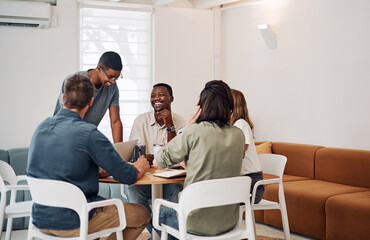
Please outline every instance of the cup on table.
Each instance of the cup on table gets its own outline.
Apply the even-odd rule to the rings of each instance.
[[[162,147],[166,144],[163,143],[159,143],[161,144],[153,144],[153,151],[154,157],[156,155],[161,148],[164,148]]]
[[[146,144],[142,143],[140,143],[136,145],[133,151],[132,156],[130,160],[130,162],[136,162],[138,158],[142,155],[144,155],[145,157],[146,151]]]

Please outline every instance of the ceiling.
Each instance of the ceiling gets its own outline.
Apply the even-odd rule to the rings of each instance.
[[[236,5],[242,3],[248,2],[261,1],[262,0],[76,0],[82,2],[91,2],[120,3],[139,4],[153,6],[153,7],[160,6],[165,6],[182,7],[202,9],[207,9],[220,6],[225,6]],[[52,6],[56,6],[58,0],[30,0],[32,1],[45,2],[50,3]],[[22,0],[17,0],[20,1]]]
[[[189,7],[201,9],[206,9],[218,6],[229,3],[235,2],[239,2],[241,0],[98,0],[101,1],[119,2],[122,3],[130,3],[143,4],[155,6],[170,6],[185,7]]]

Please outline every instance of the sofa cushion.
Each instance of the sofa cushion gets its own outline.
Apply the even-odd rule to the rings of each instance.
[[[337,183],[360,187],[365,187],[370,188],[370,151],[349,149],[333,148],[322,148],[317,151],[315,165],[315,179]]]
[[[310,178],[302,177],[291,175],[283,175],[283,182],[296,181],[306,180],[310,180]],[[278,176],[269,174],[263,174],[263,179],[266,180],[276,178],[278,178]]]
[[[369,239],[370,235],[369,221],[370,219],[370,190],[365,192],[361,192],[355,193],[344,194],[333,196],[328,199],[326,203],[326,218],[327,216],[326,225],[327,230],[326,237],[327,240],[346,240],[348,239],[365,240]]]
[[[273,152],[271,151],[272,143],[270,142],[262,142],[264,143],[260,143],[256,145],[255,145],[257,153],[258,154],[270,154]]]
[[[0,150],[0,159],[5,161],[11,165],[17,175],[27,175],[26,171],[28,159],[28,148],[14,148],[7,150]],[[125,202],[128,202],[128,200],[123,198],[120,193],[120,184],[111,184],[99,183],[99,195],[106,198],[118,198]],[[13,229],[24,229],[28,228],[28,223],[29,217],[25,218],[15,218],[13,221]],[[30,200],[31,198],[29,191],[19,191],[17,194],[16,201]],[[5,230],[6,224],[4,224],[3,230]],[[9,203],[9,195],[8,199],[7,203]]]
[[[280,177],[276,175],[268,174],[264,173],[263,175],[263,179],[266,180]]]
[[[27,175],[26,168],[27,168],[28,156],[28,148],[13,148],[8,150],[9,156],[9,163],[14,170],[17,176],[18,175]]]
[[[316,180],[305,180],[305,181],[283,182],[288,215],[290,230],[299,233],[321,239],[325,239],[326,235],[326,229],[325,204],[327,199],[331,197],[339,194],[360,192],[367,191],[368,189]],[[264,211],[264,219],[265,223],[282,228],[280,211],[276,210],[270,210],[268,211]],[[278,201],[278,185],[273,184],[266,187],[264,198],[273,201]]]
[[[6,160],[9,164],[14,170],[17,176],[18,175],[25,175],[26,173],[26,169],[28,154],[28,148],[15,148],[11,149],[7,150],[9,151],[0,150],[0,156],[7,157],[9,158]],[[15,218],[13,221],[13,229],[23,229],[28,227],[28,218]],[[23,201],[25,200],[25,195],[27,194],[29,195],[28,191],[17,191],[16,201],[18,202]],[[7,204],[9,204],[10,200],[10,194],[8,194],[7,199]],[[4,224],[3,229],[4,230],[5,230],[6,224]],[[30,198],[29,196],[26,200],[27,200],[31,199]],[[27,184],[24,182],[20,184]]]
[[[272,147],[272,152],[275,154],[279,154],[283,155],[287,157],[287,163],[285,169],[284,174],[306,177],[312,179],[315,177],[314,170],[314,166],[315,160],[314,162],[316,151],[321,148],[321,146],[301,144],[276,142],[273,142]]]
[[[0,150],[0,160],[2,160],[8,163],[9,163],[9,156],[8,151],[1,149]]]
[[[291,175],[284,174],[283,177],[283,182],[299,181],[305,180],[309,180],[311,179],[307,177],[303,177]]]

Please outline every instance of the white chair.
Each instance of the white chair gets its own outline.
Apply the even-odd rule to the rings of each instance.
[[[258,157],[264,174],[269,174],[278,176],[278,178],[271,179],[258,181],[254,186],[252,194],[251,207],[253,211],[251,212],[254,220],[254,210],[265,210],[276,209],[280,210],[281,214],[285,240],[290,240],[290,233],[287,213],[285,200],[282,179],[287,159],[285,156],[276,154],[259,154]],[[264,185],[273,184],[278,182],[279,186],[278,194],[279,202],[270,201],[265,199],[263,199],[257,204],[254,203],[256,194],[257,186]]]
[[[121,196],[127,200],[128,198],[127,194],[125,192],[125,184],[119,184],[121,185],[120,188],[120,192]]]
[[[181,194],[178,204],[161,199],[156,199],[153,208],[153,223],[154,227],[162,232],[162,240],[166,240],[169,233],[170,234],[181,240],[190,239],[215,239],[231,240],[248,238],[250,240],[255,240],[254,224],[252,216],[249,194],[251,182],[249,177],[241,176],[243,177],[237,177],[211,180],[201,181],[187,186]],[[187,219],[188,215],[192,210],[202,208],[226,205],[236,203],[244,203],[246,208],[246,219],[244,222],[240,213],[237,225],[231,230],[224,234],[216,236],[200,236],[187,233]],[[159,214],[161,205],[175,209],[178,215],[179,230],[163,224],[159,226]]]
[[[27,239],[32,240],[36,237],[41,239],[54,240],[68,239],[73,240],[82,239],[80,240],[95,239],[101,237],[108,236],[116,231],[117,239],[123,240],[122,231],[126,226],[126,221],[124,207],[121,200],[117,199],[111,199],[87,203],[86,198],[82,191],[76,186],[68,182],[46,179],[40,179],[29,177],[27,178],[32,198],[35,203],[47,206],[68,208],[74,210],[78,215],[80,219],[80,237],[68,238],[62,238],[46,234],[40,231],[37,227],[32,224],[32,219],[30,219]],[[116,205],[119,214],[120,224],[118,227],[105,229],[95,233],[88,234],[88,212],[92,209],[109,205]]]
[[[5,240],[10,240],[12,229],[13,218],[25,217],[30,216],[32,204],[32,201],[16,202],[16,192],[22,190],[28,190],[28,185],[17,185],[20,180],[26,180],[26,176],[22,175],[16,176],[16,175],[13,169],[9,164],[4,161],[0,161],[0,190],[1,194],[0,207],[0,237],[1,239],[2,230],[4,219],[8,219],[6,231]],[[10,190],[10,202],[8,206],[6,206],[7,194]],[[5,185],[6,181],[9,185]]]

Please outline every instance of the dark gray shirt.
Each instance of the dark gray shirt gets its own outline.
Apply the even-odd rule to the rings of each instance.
[[[89,109],[84,118],[84,121],[91,123],[98,126],[105,114],[107,110],[110,106],[119,106],[119,90],[117,84],[113,84],[109,87],[104,87],[103,85],[98,89],[94,88],[94,100],[92,105]],[[62,99],[62,95],[64,92],[64,85],[67,79],[74,75],[79,74],[89,77],[88,72],[94,70],[91,69],[87,71],[81,71],[74,74],[68,76],[63,82],[60,94],[57,100],[56,106],[53,115],[56,115],[60,109],[62,109],[64,105]]]
[[[43,121],[37,128],[32,138],[30,146],[28,159],[27,174],[32,177],[46,179],[62,180],[73,184],[80,188],[85,195],[88,202],[98,201],[104,199],[98,195],[99,185],[99,176],[98,172],[99,166],[103,168],[117,180],[125,184],[132,184],[136,182],[137,178],[137,170],[132,166],[124,161],[114,149],[109,140],[99,131],[95,125],[83,121],[77,113],[63,108],[54,117],[50,117]],[[74,211],[63,208],[46,207],[34,204],[32,212],[33,224],[40,229],[59,230],[67,230],[74,229],[79,227],[79,220],[78,216]],[[92,216],[93,211],[88,215]]]

